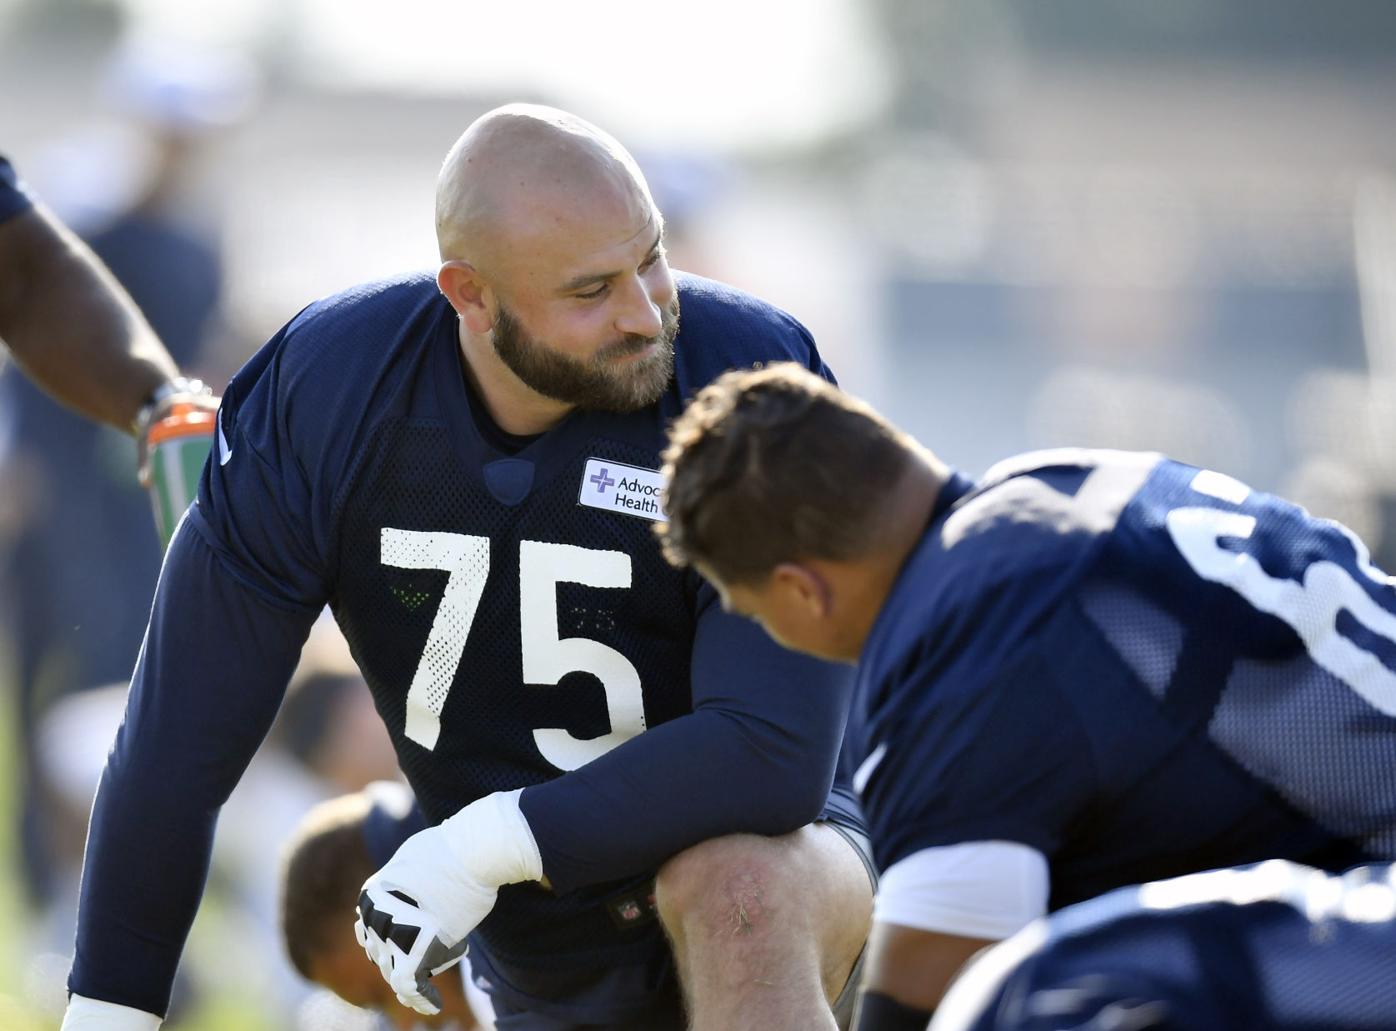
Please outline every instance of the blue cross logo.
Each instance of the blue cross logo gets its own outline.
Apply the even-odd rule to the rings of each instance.
[[[590,482],[598,484],[598,494],[604,494],[608,486],[614,486],[616,481],[612,479],[608,476],[608,469],[603,467],[597,474],[589,478]]]

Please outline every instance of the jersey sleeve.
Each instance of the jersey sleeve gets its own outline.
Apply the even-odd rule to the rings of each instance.
[[[675,853],[709,838],[739,832],[773,835],[791,832],[819,817],[831,792],[851,688],[851,667],[823,663],[779,648],[754,623],[723,612],[710,587],[702,586],[691,673],[693,712],[648,730],[568,775],[525,790],[520,803],[540,847],[544,872],[559,892],[652,870]]]
[[[329,596],[332,498],[347,459],[330,430],[342,414],[320,397],[312,378],[327,374],[296,340],[297,320],[270,341],[236,376],[225,393],[217,417],[215,447],[205,470],[198,499],[187,517],[201,537],[219,554],[225,572],[274,605],[291,611],[319,611]]]
[[[309,629],[325,601],[323,542],[316,520],[327,504],[314,485],[320,459],[312,428],[297,432],[315,406],[296,408],[295,377],[276,338],[232,382],[219,414],[218,441],[205,469],[198,500],[178,527],[162,569],[144,644],[135,670],[125,717],[101,780],[92,815],[82,880],[76,954],[69,987],[74,993],[159,1014],[165,1011],[178,960],[203,891],[217,815],[271,725]]]
[[[1057,851],[1070,824],[1080,816],[1097,790],[1097,779],[1089,738],[1053,679],[1052,658],[1047,649],[1030,645],[1007,659],[997,672],[966,671],[958,682],[932,676],[910,656],[888,692],[891,698],[919,698],[916,707],[888,707],[902,716],[881,721],[865,761],[855,776],[874,845],[877,864],[882,871],[922,849],[980,841],[1004,841],[1024,844],[1050,858]]]
[[[33,199],[8,160],[0,155],[0,224],[33,207]]]
[[[217,815],[270,726],[314,615],[307,612],[297,619],[229,575],[219,555],[186,518],[172,542],[158,586],[146,639],[134,675],[126,712],[99,786],[88,835],[80,898],[76,953],[69,985],[73,993],[164,1014],[178,961],[204,887]]]

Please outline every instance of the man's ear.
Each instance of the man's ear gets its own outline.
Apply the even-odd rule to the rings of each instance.
[[[811,566],[796,562],[786,562],[776,566],[771,575],[771,583],[789,601],[793,602],[810,616],[821,620],[829,617],[833,607],[832,591],[828,580]]]
[[[490,308],[491,290],[477,269],[471,263],[461,260],[450,260],[443,263],[438,272],[437,282],[440,290],[460,316],[467,329],[473,334],[486,334],[493,328],[494,316]]]

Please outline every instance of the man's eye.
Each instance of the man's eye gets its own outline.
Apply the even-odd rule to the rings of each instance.
[[[665,256],[665,253],[662,249],[654,253],[644,261],[640,267],[640,271],[646,271],[654,266],[659,260]]]
[[[607,286],[603,284],[588,292],[576,294],[575,296],[580,299],[597,299],[603,296],[607,290]]]

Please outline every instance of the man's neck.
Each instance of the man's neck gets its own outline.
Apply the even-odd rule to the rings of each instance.
[[[861,618],[854,637],[859,654],[909,558],[919,545],[930,522],[939,495],[949,480],[948,469],[928,455],[911,467],[888,499],[889,511],[880,535],[885,544],[866,560],[866,574],[861,578],[859,595],[856,601]]]
[[[542,395],[526,385],[503,363],[487,339],[471,335],[462,323],[458,332],[464,370],[488,414],[498,428],[506,433],[517,436],[532,436],[546,432],[565,418],[574,406]]]

